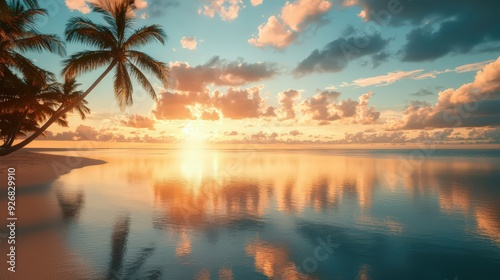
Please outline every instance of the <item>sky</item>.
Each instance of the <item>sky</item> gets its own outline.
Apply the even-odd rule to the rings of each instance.
[[[140,50],[170,65],[171,75],[168,88],[162,88],[161,83],[150,77],[157,89],[158,101],[154,101],[134,82],[134,104],[123,110],[119,108],[113,94],[111,74],[87,97],[92,112],[85,121],[71,114],[69,128],[51,127],[46,140],[93,140],[111,142],[177,142],[336,143],[344,144],[429,142],[476,143],[500,143],[500,21],[497,16],[500,3],[493,0],[443,0],[439,1],[383,0],[186,0],[135,0],[135,26],[158,24],[165,29],[169,39],[165,45],[152,44]],[[100,23],[101,18],[90,11],[85,0],[41,0],[41,6],[49,11],[49,17],[40,20],[41,31],[63,36],[66,22],[73,16],[85,16]],[[61,57],[46,53],[29,55],[38,65],[56,73],[61,71]],[[101,74],[104,68],[77,78],[83,91]],[[67,44],[68,54],[86,49],[81,45]]]

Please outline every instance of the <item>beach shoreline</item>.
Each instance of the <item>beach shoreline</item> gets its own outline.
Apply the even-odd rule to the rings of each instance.
[[[48,154],[40,152],[33,152],[23,150],[4,157],[0,158],[0,178],[7,178],[7,170],[10,168],[15,168],[16,172],[16,187],[21,189],[51,182],[63,175],[68,173],[72,170],[88,166],[104,164],[107,163],[105,161],[77,156]],[[0,184],[3,185],[7,182],[6,180]]]
[[[15,238],[16,242],[7,246],[6,239],[2,240],[0,250],[0,260],[3,264],[0,268],[0,279],[63,279],[85,279],[85,277],[94,273],[89,264],[76,253],[71,250],[66,243],[65,238],[61,206],[58,202],[53,182],[61,176],[70,172],[75,169],[107,163],[105,161],[69,155],[54,155],[23,150],[0,158],[0,195],[0,218],[2,226],[1,236],[11,238],[12,233],[6,232],[5,223],[15,223]],[[9,221],[7,202],[13,190],[7,183],[12,180],[15,184],[15,208],[14,213],[16,220]],[[7,257],[9,252],[15,252],[15,273],[6,269],[10,266]],[[72,264],[83,268],[77,272],[67,265],[68,261]],[[8,174],[15,177],[8,180]],[[15,245],[14,250],[10,246]]]

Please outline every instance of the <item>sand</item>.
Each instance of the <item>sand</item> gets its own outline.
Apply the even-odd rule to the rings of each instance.
[[[95,278],[95,273],[86,262],[77,254],[69,249],[65,240],[64,227],[61,208],[58,203],[52,184],[57,178],[74,169],[92,165],[104,164],[104,161],[85,158],[20,151],[0,159],[0,279],[69,279],[84,279]],[[8,214],[7,205],[7,168],[16,168],[16,203],[15,216],[17,217],[16,226],[16,273],[8,272],[7,255],[11,246],[8,242],[7,219]]]

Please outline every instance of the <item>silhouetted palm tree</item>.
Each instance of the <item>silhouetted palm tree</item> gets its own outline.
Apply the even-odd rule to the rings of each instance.
[[[22,53],[29,51],[37,51],[35,52],[47,51],[61,55],[65,55],[65,49],[64,45],[56,35],[46,34],[40,33],[36,28],[36,22],[39,17],[47,15],[46,9],[28,9],[17,0],[9,3],[7,12],[8,16],[0,17],[0,77],[6,76],[13,71],[19,71],[25,78],[29,79],[34,83],[44,84],[47,72],[39,68],[29,59],[25,57]]]
[[[166,88],[169,71],[167,65],[154,59],[145,53],[135,50],[135,48],[144,46],[154,41],[164,44],[166,39],[166,34],[160,26],[156,25],[146,26],[133,30],[134,17],[133,8],[128,0],[121,1],[105,1],[90,4],[92,11],[102,15],[107,24],[98,24],[85,17],[74,17],[68,22],[66,30],[66,38],[68,42],[77,42],[97,48],[97,50],[87,50],[74,54],[68,59],[64,61],[63,73],[67,79],[87,73],[103,66],[108,67],[85,92],[71,103],[60,107],[55,115],[51,118],[33,134],[17,144],[7,149],[0,149],[0,155],[7,155],[23,147],[41,135],[50,125],[67,112],[71,110],[93,90],[111,70],[115,69],[114,82],[115,96],[121,108],[133,103],[132,96],[133,88],[130,76],[136,79],[139,83],[153,99],[156,99],[156,92],[143,71],[146,71],[159,79]]]
[[[4,79],[0,79],[0,103],[1,107],[0,112],[0,137],[4,142],[2,147],[6,148],[11,147],[16,137],[21,137],[26,135],[39,129],[39,124],[44,122],[49,118],[56,114],[58,107],[71,103],[82,95],[82,92],[77,90],[78,85],[73,78],[68,80],[63,84],[57,83],[51,74],[47,72],[48,83],[43,85],[30,83],[28,79],[23,80],[14,75],[8,77],[3,84]],[[77,111],[83,120],[86,114],[90,113],[90,109],[86,106],[87,100],[81,100],[71,111]],[[56,121],[60,126],[67,127],[66,114],[62,114]]]

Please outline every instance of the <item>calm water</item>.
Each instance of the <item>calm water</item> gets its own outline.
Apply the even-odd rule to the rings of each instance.
[[[52,184],[52,192],[63,212],[65,246],[85,265],[82,272],[90,277],[105,279],[424,279],[500,279],[500,153],[492,151],[435,151],[423,158],[406,151],[280,151],[112,150],[79,152],[80,156],[105,160],[106,164],[77,169],[61,177]]]

